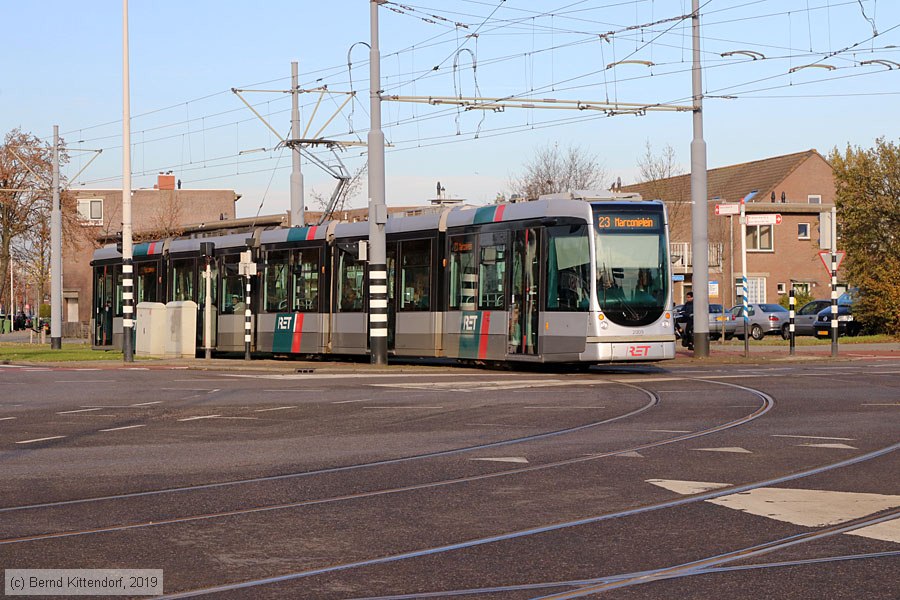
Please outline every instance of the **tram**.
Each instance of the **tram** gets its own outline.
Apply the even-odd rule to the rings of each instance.
[[[421,216],[391,216],[386,225],[388,352],[396,357],[441,357],[490,362],[598,363],[674,359],[675,341],[667,219],[664,202],[625,197],[570,193],[545,196],[535,201],[476,207],[457,206]],[[205,286],[203,275],[208,260],[211,266],[211,347],[218,352],[244,351],[246,283],[250,284],[251,343],[253,352],[287,355],[364,355],[368,353],[367,271],[364,257],[369,224],[331,221],[318,226],[269,229],[245,233],[183,239],[176,238],[136,244],[133,251],[135,303],[192,300],[198,304],[197,348],[204,348]],[[93,347],[122,346],[121,254],[113,244],[96,250],[93,259]],[[241,254],[251,249],[257,275],[240,274]]]

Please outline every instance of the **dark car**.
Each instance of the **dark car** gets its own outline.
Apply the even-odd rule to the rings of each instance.
[[[806,335],[812,336],[816,334],[815,326],[818,319],[818,314],[831,305],[831,300],[813,300],[803,305],[799,310],[795,311],[795,336]],[[789,337],[787,329],[783,327],[783,336],[786,340]]]
[[[853,310],[854,296],[850,293],[845,292],[838,299],[838,311],[837,315],[838,329],[838,336],[844,335],[855,336],[861,332],[862,326],[860,322],[854,319]],[[831,305],[819,312],[814,326],[815,330],[815,336],[818,338],[829,338],[831,335]]]

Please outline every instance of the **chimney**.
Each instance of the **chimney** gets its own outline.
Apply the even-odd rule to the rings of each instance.
[[[170,170],[167,173],[158,173],[158,190],[175,190],[175,177]]]

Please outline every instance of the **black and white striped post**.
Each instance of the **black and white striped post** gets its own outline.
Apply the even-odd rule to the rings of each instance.
[[[387,355],[388,317],[387,298],[387,273],[385,264],[369,263],[369,314],[370,342],[373,364],[380,364],[378,357]]]
[[[789,336],[790,354],[792,357],[795,353],[795,292],[793,286],[792,286],[789,293]]]
[[[244,338],[245,360],[251,360],[251,341],[252,337],[251,308],[251,277],[249,273],[246,276],[246,294],[245,303],[246,305],[244,313],[245,317],[244,328]]]

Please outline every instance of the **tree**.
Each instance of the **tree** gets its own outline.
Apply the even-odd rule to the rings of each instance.
[[[349,203],[359,192],[362,186],[363,179],[367,172],[367,163],[359,167],[352,175],[348,181],[343,187],[340,192],[332,210],[333,213],[342,211],[348,207]],[[327,198],[322,194],[313,189],[309,192],[316,206],[323,212],[327,210],[330,198]]]
[[[675,150],[672,146],[667,144],[659,154],[655,154],[649,138],[645,143],[645,154],[637,160],[637,165],[639,170],[640,182],[645,184],[650,191],[648,199],[660,199],[666,201],[672,239],[685,239],[689,237],[690,229],[690,206],[689,187],[687,198],[673,191],[674,187],[669,185],[665,180],[682,175],[684,171],[677,162]],[[673,192],[680,195],[672,197]]]
[[[838,218],[842,227],[842,241],[846,255],[843,264],[849,281],[861,291],[854,309],[854,318],[860,318],[868,328],[900,336],[900,217],[900,147],[879,137],[871,150],[848,146],[842,154],[836,147],[829,156],[834,172]]]
[[[537,199],[540,195],[578,190],[597,189],[607,178],[606,172],[596,157],[588,154],[579,146],[571,146],[561,149],[558,144],[552,144],[538,149],[531,160],[526,163],[522,173],[510,179],[509,186],[513,194],[517,194],[530,200]]]

